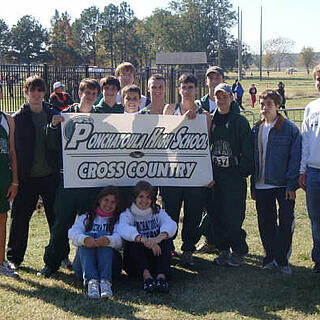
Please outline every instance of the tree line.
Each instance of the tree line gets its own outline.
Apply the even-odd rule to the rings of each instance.
[[[56,10],[50,22],[51,24],[49,29],[44,28],[33,16],[25,15],[10,29],[4,20],[0,19],[0,63],[13,63],[24,64],[37,63],[48,63],[56,65],[94,65],[115,67],[120,61],[130,61],[137,66],[151,66],[155,58],[156,52],[183,52],[201,51],[206,52],[209,63],[217,63],[219,51],[221,59],[221,66],[228,70],[237,66],[237,40],[231,35],[230,31],[237,23],[236,14],[229,0],[172,0],[167,8],[154,10],[151,15],[143,19],[138,19],[127,2],[123,2],[118,5],[108,4],[101,12],[97,6],[92,6],[82,11],[79,17],[72,22],[69,13]],[[248,48],[245,44],[243,50],[243,62],[245,66],[250,65],[252,58]]]

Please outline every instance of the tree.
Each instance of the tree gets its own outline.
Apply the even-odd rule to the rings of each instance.
[[[29,15],[25,15],[12,27],[11,32],[11,40],[10,57],[14,62],[21,63],[29,63],[34,62],[39,63],[47,60],[47,56],[46,47],[48,40],[48,33],[35,18]]]
[[[299,64],[306,67],[308,76],[310,72],[310,68],[316,63],[316,53],[315,53],[313,48],[311,47],[303,47],[299,55]]]
[[[263,58],[263,66],[268,70],[270,70],[273,65],[274,65],[273,54],[269,51],[267,50],[265,54],[264,53],[262,60]]]
[[[8,53],[8,51],[10,43],[10,32],[9,28],[5,22],[4,20],[0,19],[0,62],[3,63]]]
[[[289,53],[292,52],[292,49],[295,43],[294,41],[286,38],[280,37],[279,38],[271,39],[267,41],[264,43],[264,47],[265,51],[269,51],[271,55],[272,53],[274,63],[278,69],[278,71],[281,71],[281,65],[283,61],[287,58]]]
[[[78,51],[82,58],[83,62],[88,64],[92,63],[96,66],[96,59],[97,45],[96,38],[101,28],[101,16],[99,10],[96,6],[93,6],[83,10],[81,14],[79,19],[76,19],[72,26],[73,35],[74,39],[77,39],[77,47]]]
[[[50,44],[48,49],[52,57],[54,64],[59,65],[75,65],[80,63],[81,59],[79,55],[76,51],[76,43],[73,38],[72,30],[70,24],[70,17],[66,11],[60,17],[58,10],[56,10],[55,14],[51,20],[51,29],[49,39]]]

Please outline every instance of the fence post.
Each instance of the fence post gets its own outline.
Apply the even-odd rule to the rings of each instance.
[[[169,99],[170,103],[174,103],[175,101],[175,82],[174,67],[172,67],[170,68],[169,83]]]
[[[89,66],[87,65],[85,65],[85,72],[86,78],[89,78]]]
[[[46,95],[45,96],[45,100],[47,101],[49,100],[50,92],[49,81],[48,77],[49,79],[48,64],[46,63],[44,63],[43,78],[45,82],[47,89]]]

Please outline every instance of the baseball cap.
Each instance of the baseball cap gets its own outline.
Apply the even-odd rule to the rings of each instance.
[[[215,73],[221,75],[223,79],[224,77],[224,72],[222,68],[218,66],[212,66],[208,68],[206,72],[206,77],[211,73]]]
[[[56,82],[53,84],[53,88],[54,90],[60,87],[64,87],[64,85],[60,82]]]
[[[230,94],[233,95],[233,93],[231,87],[227,84],[225,83],[221,83],[219,84],[215,87],[214,94],[215,96],[218,91],[222,91]]]

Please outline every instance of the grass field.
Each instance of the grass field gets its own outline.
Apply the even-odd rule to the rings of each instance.
[[[107,301],[89,301],[82,290],[81,285],[70,271],[61,269],[53,279],[38,278],[35,273],[43,266],[42,257],[44,247],[48,241],[48,230],[43,213],[35,213],[31,221],[28,249],[20,271],[20,280],[0,278],[0,319],[103,319],[215,319],[270,319],[275,320],[286,319],[320,319],[320,276],[311,273],[312,263],[310,256],[312,241],[309,220],[306,213],[304,193],[299,189],[296,207],[296,227],[294,235],[291,261],[293,272],[292,276],[285,276],[277,272],[269,272],[261,270],[261,263],[263,252],[258,233],[254,202],[248,198],[247,211],[244,227],[248,235],[249,253],[247,257],[247,265],[237,268],[214,266],[211,262],[215,255],[196,255],[196,265],[191,269],[180,267],[177,260],[173,261],[173,278],[170,284],[170,293],[166,295],[146,295],[141,289],[140,281],[127,279],[125,275],[113,285],[114,297]],[[176,239],[176,244],[178,248],[180,240]]]
[[[28,247],[24,262],[19,272],[21,277],[19,280],[0,277],[0,320],[81,319],[134,319],[139,320],[156,319],[163,320],[176,319],[191,320],[195,319],[218,320],[257,319],[263,320],[320,319],[320,275],[311,274],[312,262],[310,256],[312,241],[310,225],[306,210],[304,192],[300,189],[297,193],[296,210],[296,226],[294,235],[291,261],[293,272],[292,276],[285,276],[277,272],[266,272],[261,269],[261,264],[263,252],[258,232],[254,201],[248,197],[246,216],[244,227],[247,232],[247,239],[249,246],[249,253],[247,257],[247,265],[237,268],[216,267],[211,263],[215,255],[195,255],[196,265],[191,269],[180,267],[177,260],[173,261],[173,278],[170,284],[170,293],[166,295],[145,295],[141,288],[140,281],[127,279],[125,275],[113,285],[114,298],[104,301],[89,301],[82,290],[81,285],[70,271],[62,269],[51,279],[38,278],[35,273],[43,267],[42,256],[49,237],[48,230],[43,213],[35,213],[31,221]],[[294,78],[287,78],[283,75],[271,73],[270,78],[259,83],[256,79],[245,79],[242,83],[246,93],[251,82],[257,83],[259,93],[267,87],[274,88],[279,80],[285,81],[289,107],[305,106],[309,101],[317,97],[312,80],[298,73]],[[249,110],[249,95],[245,99],[245,107]],[[175,247],[179,248],[180,237],[177,238]],[[258,114],[257,106],[253,113]],[[72,248],[71,258],[75,254]]]

